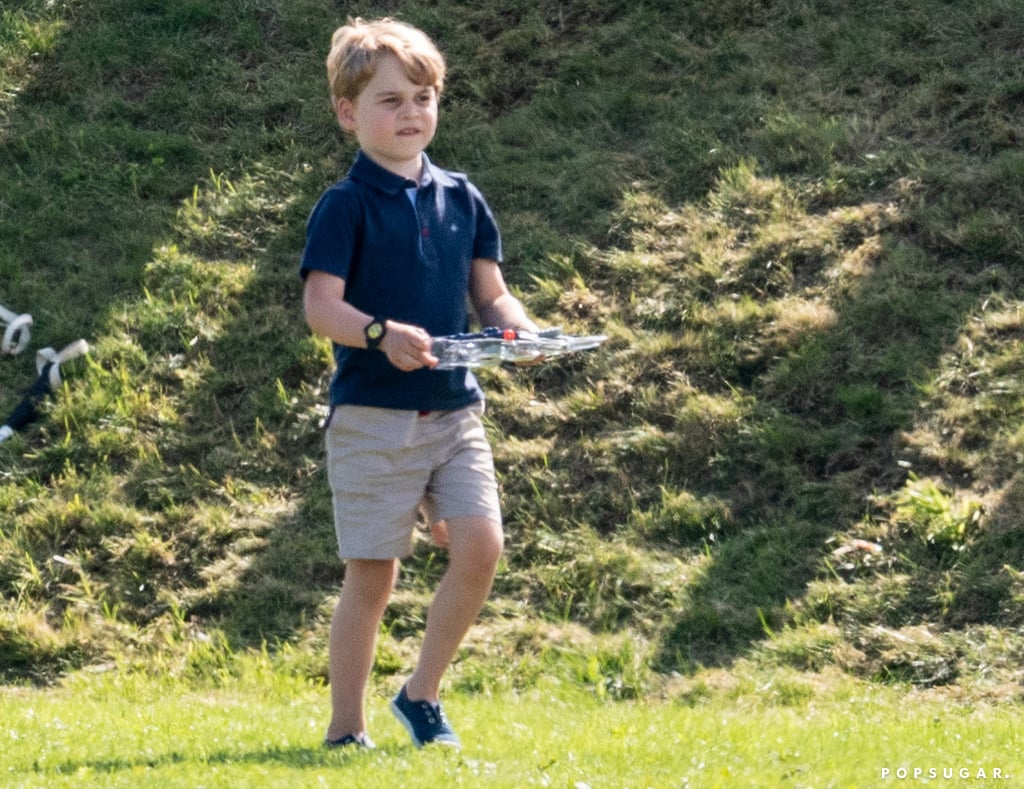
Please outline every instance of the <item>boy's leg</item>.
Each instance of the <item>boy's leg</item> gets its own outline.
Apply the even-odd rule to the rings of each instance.
[[[398,560],[371,560],[357,559],[347,561],[343,586],[331,623],[329,651],[329,679],[332,708],[332,719],[327,731],[327,740],[335,740],[349,734],[361,734],[366,732],[365,701],[366,689],[372,668],[379,625],[393,589],[398,565]]]
[[[475,516],[463,518],[452,518],[447,521],[449,566],[439,585],[428,614],[423,643],[416,669],[406,685],[407,696],[413,700],[438,701],[442,676],[452,661],[467,631],[476,619],[490,592],[503,548],[502,525],[488,518]]]

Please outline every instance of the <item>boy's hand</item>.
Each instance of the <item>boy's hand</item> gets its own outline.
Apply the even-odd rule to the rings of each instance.
[[[381,343],[380,348],[395,367],[406,372],[425,367],[435,367],[439,361],[431,352],[432,339],[428,333],[419,327],[390,320],[387,323],[387,331]]]

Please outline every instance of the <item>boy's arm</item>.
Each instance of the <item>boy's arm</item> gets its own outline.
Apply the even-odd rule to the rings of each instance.
[[[310,329],[340,345],[358,348],[367,348],[364,329],[375,317],[362,312],[344,300],[345,280],[322,271],[313,270],[306,275],[303,296],[305,318]],[[425,366],[435,366],[438,361],[430,352],[432,339],[422,328],[390,320],[385,320],[387,330],[379,348],[394,366],[407,372]]]
[[[509,292],[498,263],[489,259],[475,259],[472,264],[469,283],[470,299],[478,319],[483,326],[495,326],[503,329],[510,328],[538,331],[537,325],[530,319],[520,301]]]

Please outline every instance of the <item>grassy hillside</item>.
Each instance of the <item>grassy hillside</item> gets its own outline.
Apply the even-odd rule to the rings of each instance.
[[[452,678],[462,688],[531,684],[539,672],[559,672],[616,697],[650,693],[670,677],[750,661],[817,672],[831,667],[868,679],[1002,695],[1018,692],[1024,583],[1023,376],[1024,20],[1010,0],[865,3],[736,0],[623,3],[570,1],[555,3],[404,2],[360,7],[363,17],[391,13],[427,29],[449,56],[451,72],[432,158],[471,175],[489,198],[507,237],[507,277],[542,323],[611,336],[603,350],[534,368],[483,374],[506,511],[509,550],[494,595]],[[67,385],[35,426],[0,445],[0,672],[6,680],[46,681],[77,667],[114,662],[196,672],[260,645],[312,677],[324,674],[326,623],[339,583],[319,430],[331,354],[302,324],[296,270],[307,212],[318,194],[345,171],[354,149],[331,122],[322,64],[330,34],[346,13],[320,0],[14,1],[0,11],[0,304],[35,317],[30,352],[0,361],[0,406],[10,410],[36,375],[30,353],[85,337],[93,352],[65,370]],[[377,666],[381,675],[406,671],[445,555],[423,540],[387,613]]]

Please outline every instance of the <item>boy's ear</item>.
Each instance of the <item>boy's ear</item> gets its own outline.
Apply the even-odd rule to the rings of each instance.
[[[336,115],[339,125],[345,130],[351,132],[355,131],[356,125],[354,106],[353,102],[346,98],[338,98],[334,106]]]

